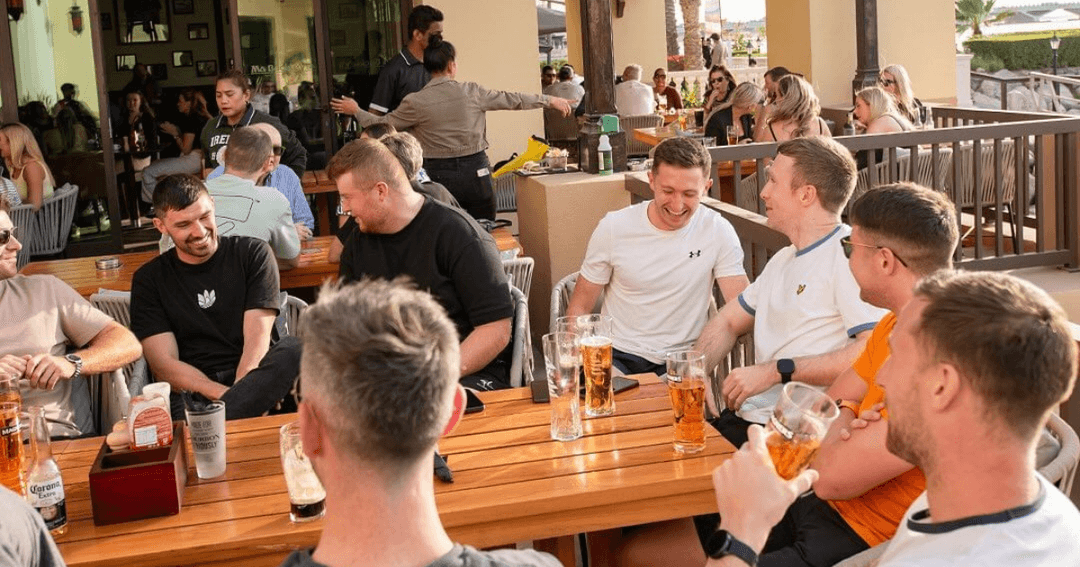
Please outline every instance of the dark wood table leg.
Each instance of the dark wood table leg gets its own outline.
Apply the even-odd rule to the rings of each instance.
[[[533,546],[536,550],[549,553],[553,555],[565,566],[572,566],[576,565],[575,549],[575,536],[561,536],[561,537],[542,539],[533,541]]]

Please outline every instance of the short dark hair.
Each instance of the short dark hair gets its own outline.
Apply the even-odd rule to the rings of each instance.
[[[779,144],[777,153],[794,159],[794,169],[792,182],[794,186],[811,185],[815,187],[818,198],[823,208],[834,213],[841,211],[853,192],[857,179],[857,171],[855,162],[849,150],[834,140],[818,136],[809,136],[785,141]]]
[[[565,66],[563,66],[558,72],[557,78],[561,81],[566,81],[572,79],[574,72],[572,68]]]
[[[248,77],[240,70],[235,68],[231,68],[219,74],[215,82],[215,88],[217,83],[224,81],[229,81],[246,93],[251,92],[252,86]]]
[[[450,63],[456,59],[456,51],[454,47],[450,42],[444,40],[429,43],[428,47],[424,50],[424,67],[430,73],[441,73],[446,71]]]
[[[714,32],[709,37],[714,40],[718,40],[720,39],[720,35],[719,34]]]
[[[248,126],[236,129],[231,133],[225,149],[224,164],[226,168],[245,174],[251,174],[260,170],[272,154],[272,142],[270,136],[258,128]]]
[[[711,156],[700,141],[693,140],[688,137],[668,137],[661,142],[651,151],[653,160],[652,173],[657,173],[661,164],[665,164],[684,169],[700,168],[705,178],[711,178]]]
[[[915,294],[928,302],[916,329],[916,337],[934,361],[952,364],[985,405],[985,416],[1021,439],[1032,440],[1044,423],[1050,410],[1070,395],[1077,371],[1077,346],[1071,334],[1067,317],[1062,308],[1042,289],[1024,280],[998,272],[942,271],[923,279],[916,287]]]
[[[414,30],[426,33],[433,22],[442,22],[444,18],[443,13],[439,10],[429,5],[418,5],[412,9],[408,17],[408,30],[410,39]]]
[[[375,139],[379,139],[386,135],[392,134],[397,132],[396,127],[384,122],[375,122],[364,127],[362,133],[368,137]]]
[[[551,73],[555,73],[555,68],[551,65],[544,65],[541,70],[542,74],[546,74],[550,71]]]
[[[60,89],[62,93],[74,92],[77,88],[76,84],[70,83],[65,83],[61,85]]]
[[[767,70],[763,75],[766,76],[771,80],[775,82],[780,80],[784,76],[791,74],[791,71],[785,67],[781,66],[776,66]]]
[[[848,214],[851,224],[869,232],[871,237],[878,240],[877,244],[887,246],[903,258],[910,270],[924,277],[938,270],[950,268],[959,237],[956,209],[952,202],[942,193],[911,183],[903,182],[879,186],[867,192],[852,203]]]
[[[153,195],[153,206],[156,212],[163,218],[165,213],[170,210],[182,210],[190,206],[203,195],[208,193],[205,185],[202,180],[191,174],[172,174],[163,178],[157,183]]]
[[[394,281],[368,280],[346,285],[328,284],[320,290],[318,300],[305,311],[299,335],[303,338],[302,371],[306,398],[320,409],[317,414],[331,432],[330,441],[340,450],[362,461],[381,464],[389,480],[431,453],[448,418],[450,389],[455,388],[459,376],[460,350],[457,330],[435,298],[401,278]]]

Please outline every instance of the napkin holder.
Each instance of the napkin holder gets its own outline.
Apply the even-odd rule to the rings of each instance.
[[[103,442],[89,474],[89,485],[94,524],[100,526],[156,517],[179,514],[181,507],[188,474],[185,423],[177,420],[173,425],[173,441],[169,446],[133,451],[113,451]]]

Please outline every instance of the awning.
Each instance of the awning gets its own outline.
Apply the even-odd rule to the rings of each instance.
[[[566,31],[565,13],[537,6],[538,24],[538,35],[546,35]]]

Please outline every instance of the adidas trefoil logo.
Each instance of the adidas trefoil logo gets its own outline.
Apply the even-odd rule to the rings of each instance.
[[[205,291],[197,295],[198,301],[199,306],[204,309],[208,309],[215,303],[216,299],[216,292],[213,290],[205,290]]]

